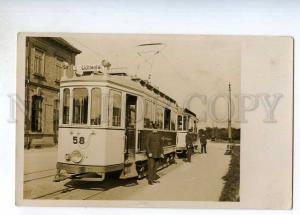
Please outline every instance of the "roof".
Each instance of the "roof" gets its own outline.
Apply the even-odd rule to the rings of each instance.
[[[149,81],[145,80],[137,79],[135,79],[135,77],[130,80],[137,81],[142,85],[142,86],[147,88],[149,91],[153,91],[154,93],[158,95],[175,104],[176,104],[176,101],[170,97],[168,96],[157,88],[151,85],[150,85]]]
[[[129,77],[132,82],[139,83],[141,86],[149,91],[153,91],[156,94],[174,104],[176,104],[176,100],[170,97],[161,91],[156,87],[152,86],[148,80],[143,80],[140,78],[136,76],[133,76]],[[127,76],[128,78],[128,74],[125,72],[109,72],[108,75],[113,76],[120,76],[118,77],[124,76],[122,77]],[[94,72],[85,72],[85,75],[90,75]],[[101,72],[99,72],[103,74],[105,73]]]
[[[68,42],[62,38],[60,37],[46,37],[46,39],[53,41],[62,46],[66,49],[76,54],[80,54],[81,52],[80,50],[76,48]]]
[[[190,110],[186,108],[185,107],[184,112],[185,112],[190,114],[194,116],[195,118],[196,116],[196,114]]]
[[[92,73],[95,75],[91,76],[92,72],[90,73],[87,72],[86,75],[79,76],[71,78],[72,79],[61,80],[61,86],[64,86],[64,83],[68,82],[79,81],[103,81],[103,80],[117,83],[126,86],[134,87],[136,91],[137,90],[143,91],[145,93],[150,93],[153,95],[157,95],[164,100],[169,102],[175,106],[177,106],[177,105],[176,101],[162,92],[157,88],[151,85],[150,84],[147,80],[143,80],[135,76],[132,77],[127,75],[128,74],[124,72],[114,73],[102,73],[104,72],[96,73]],[[104,74],[105,74],[109,75],[105,78],[104,79]]]

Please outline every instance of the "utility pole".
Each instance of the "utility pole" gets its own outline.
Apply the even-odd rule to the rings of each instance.
[[[228,106],[228,139],[229,143],[232,143],[232,138],[231,123],[231,85],[229,81],[229,91]]]

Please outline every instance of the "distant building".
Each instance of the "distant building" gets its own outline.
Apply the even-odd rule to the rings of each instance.
[[[67,76],[72,76],[73,74],[72,68],[75,64],[75,56],[81,52],[63,39],[58,37],[27,37],[26,42],[26,66],[25,70],[26,74],[25,79],[25,147],[27,148],[41,146],[45,145],[49,146],[57,144],[57,137],[59,114],[59,90],[60,80],[63,74],[63,67],[68,65]]]

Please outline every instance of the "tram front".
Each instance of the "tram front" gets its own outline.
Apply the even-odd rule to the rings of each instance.
[[[70,80],[65,80],[61,81],[60,98],[59,142],[58,147],[57,174],[54,181],[60,181],[67,178],[78,179],[85,179],[101,181],[105,179],[105,174],[109,172],[122,171],[124,164],[124,130],[121,124],[121,110],[122,104],[121,93],[115,90],[110,89],[100,80],[88,79],[84,77],[76,77]]]

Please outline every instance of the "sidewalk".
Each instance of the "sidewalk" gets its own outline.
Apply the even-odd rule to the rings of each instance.
[[[148,185],[138,192],[132,193],[127,197],[127,200],[135,200],[139,199],[148,200],[166,200],[173,201],[171,200],[192,201],[218,201],[223,188],[224,182],[222,178],[227,172],[230,160],[230,156],[223,155],[226,149],[226,144],[208,143],[207,148],[208,154],[201,154],[197,153],[192,156],[192,163],[184,163],[173,171],[161,177],[159,184],[152,185]]]

